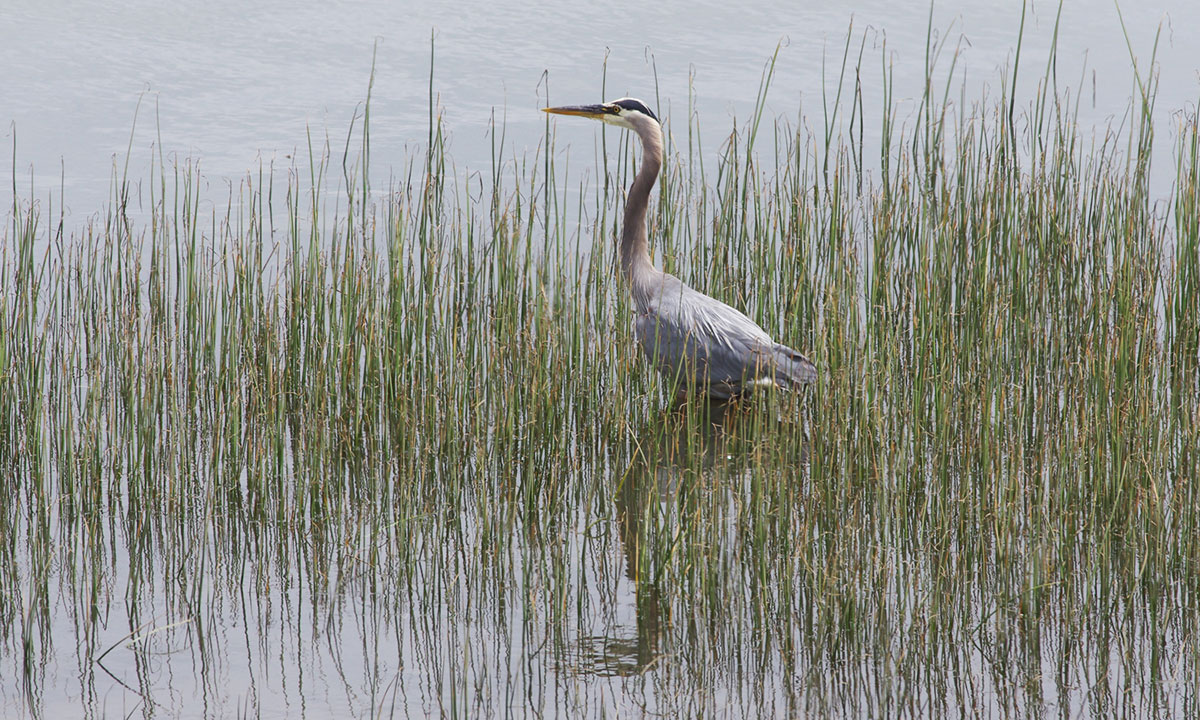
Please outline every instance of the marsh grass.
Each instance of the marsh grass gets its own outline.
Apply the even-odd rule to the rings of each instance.
[[[143,220],[133,220],[131,183],[119,176],[109,211],[72,233],[36,202],[15,200],[0,269],[0,468],[6,500],[0,519],[0,663],[23,687],[3,691],[6,707],[38,715],[68,702],[88,715],[255,715],[277,711],[365,715],[604,714],[882,716],[1184,716],[1197,713],[1200,437],[1200,136],[1195,113],[1171,116],[1176,180],[1165,199],[1150,196],[1154,81],[1139,76],[1128,124],[1092,139],[1080,135],[1070,94],[1057,95],[1050,70],[1023,110],[1009,82],[996,103],[972,108],[936,88],[934,65],[919,111],[901,123],[892,104],[870,118],[857,85],[829,87],[820,130],[764,116],[769,71],[755,112],[704,165],[692,108],[672,139],[650,232],[663,263],[695,286],[742,307],[778,337],[811,352],[822,372],[814,388],[725,407],[670,403],[671,390],[634,351],[628,303],[612,269],[612,239],[637,155],[626,137],[604,139],[593,171],[580,180],[551,125],[536,155],[510,157],[499,126],[488,191],[472,194],[447,159],[444,128],[432,105],[428,144],[381,193],[369,184],[369,99],[342,146],[309,138],[309,167],[261,168],[215,207],[196,167],[156,160],[145,188]],[[863,122],[880,124],[879,162],[863,157]]]

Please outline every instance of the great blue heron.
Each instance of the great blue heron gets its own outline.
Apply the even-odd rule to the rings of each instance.
[[[629,284],[636,309],[636,335],[645,354],[671,382],[681,383],[677,387],[718,399],[727,399],[761,386],[793,387],[817,379],[815,364],[796,350],[775,342],[763,329],[741,312],[684,284],[681,280],[654,267],[648,252],[646,218],[649,196],[662,166],[663,148],[661,125],[652,111],[639,99],[624,98],[603,104],[544,108],[544,112],[592,118],[636,132],[642,143],[644,158],[627,196],[623,229],[619,246],[621,269]]]

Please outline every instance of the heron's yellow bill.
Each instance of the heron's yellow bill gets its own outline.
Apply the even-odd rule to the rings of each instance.
[[[619,113],[620,108],[616,106],[608,104],[595,104],[591,105],[584,105],[551,107],[543,108],[544,112],[555,114],[576,116],[600,119],[608,115],[614,115]]]

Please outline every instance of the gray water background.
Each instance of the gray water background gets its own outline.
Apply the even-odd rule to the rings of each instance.
[[[877,138],[882,99],[882,56],[893,66],[899,120],[910,119],[923,90],[927,28],[949,41],[934,77],[945,78],[954,48],[959,48],[954,84],[968,103],[999,95],[1004,70],[1013,66],[1021,20],[1021,3],[971,0],[933,4],[918,2],[691,2],[601,3],[411,2],[241,3],[224,0],[192,4],[48,0],[38,3],[0,2],[0,178],[0,202],[11,209],[13,182],[19,199],[64,205],[66,228],[79,227],[106,206],[114,172],[123,172],[128,148],[129,179],[147,178],[158,142],[168,163],[197,161],[216,202],[258,165],[285,167],[307,154],[308,135],[339,148],[365,95],[376,46],[371,132],[373,178],[379,185],[425,142],[428,127],[431,36],[436,46],[432,88],[450,134],[450,154],[459,170],[487,168],[491,160],[490,122],[503,122],[510,156],[534,151],[544,136],[542,105],[599,101],[607,57],[607,97],[641,96],[676,128],[683,128],[690,91],[701,123],[704,153],[715,154],[734,123],[751,115],[765,63],[782,41],[766,113],[820,125],[822,93],[833,94],[846,37],[867,43],[862,77],[868,145]],[[1087,132],[1122,122],[1135,86],[1131,57],[1116,4],[1102,0],[1072,0],[1063,5],[1056,68],[1060,86],[1083,90],[1080,121]],[[1170,150],[1172,111],[1193,110],[1200,95],[1200,55],[1191,39],[1200,22],[1200,4],[1190,0],[1124,3],[1121,12],[1139,72],[1148,75],[1157,32],[1159,155]],[[1016,94],[1028,102],[1046,69],[1058,4],[1037,0],[1029,3]],[[1156,184],[1170,183],[1170,163],[1156,159]],[[569,137],[591,154],[591,128]]]

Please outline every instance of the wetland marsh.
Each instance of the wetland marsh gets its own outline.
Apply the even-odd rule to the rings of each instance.
[[[193,165],[159,155],[141,180],[118,174],[106,209],[78,230],[64,226],[52,205],[15,193],[0,262],[0,653],[2,713],[52,717],[1189,717],[1200,713],[1200,139],[1196,107],[1157,109],[1153,73],[1138,74],[1124,120],[1096,136],[1079,131],[1080,93],[1060,88],[1051,71],[1019,96],[1000,78],[994,99],[961,98],[953,73],[931,75],[915,112],[898,117],[886,59],[859,54],[856,39],[822,115],[768,115],[769,64],[752,117],[733,124],[720,148],[700,147],[693,108],[665,116],[669,146],[649,222],[656,261],[694,286],[741,308],[778,338],[810,354],[821,373],[814,386],[729,405],[677,402],[635,348],[627,292],[615,273],[611,247],[638,148],[627,135],[547,122],[535,152],[511,153],[496,125],[491,167],[468,173],[449,161],[446,125],[433,104],[426,143],[395,166],[385,189],[372,181],[370,97],[339,142],[310,138],[307,157],[285,168],[262,167],[216,197]],[[1169,161],[1171,181],[1161,196],[1151,192],[1151,167]],[[883,111],[863,106],[860,82],[884,87]],[[876,157],[864,157],[863,124],[882,139]]]

